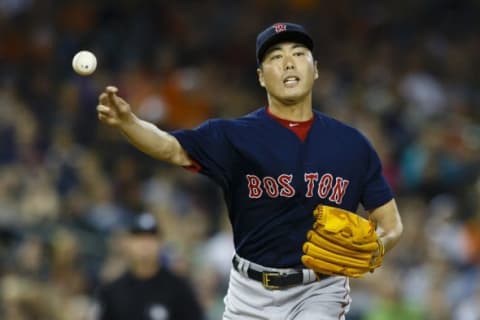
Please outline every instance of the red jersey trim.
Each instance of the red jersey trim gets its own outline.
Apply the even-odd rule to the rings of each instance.
[[[182,166],[187,170],[196,173],[200,172],[202,168],[202,166],[197,162],[191,158],[189,157],[192,163],[191,165],[187,166]]]
[[[307,135],[313,123],[315,117],[313,115],[311,119],[310,119],[306,121],[293,121],[280,118],[276,116],[271,113],[268,107],[266,107],[266,112],[269,116],[280,124],[294,133],[302,142],[305,141]]]

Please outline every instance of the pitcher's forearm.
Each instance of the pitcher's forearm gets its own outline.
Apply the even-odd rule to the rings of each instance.
[[[99,95],[99,103],[97,106],[97,111],[99,120],[108,125],[118,128],[135,147],[150,156],[157,159],[181,166],[188,166],[192,164],[188,156],[176,138],[168,133],[158,128],[151,123],[142,120],[135,116],[129,104],[122,98],[117,95],[118,89],[113,86],[109,86]]]
[[[377,234],[382,242],[384,246],[385,252],[389,251],[396,245],[400,238],[403,231],[403,225],[398,210],[395,200],[392,199],[388,202],[382,206],[372,211],[370,216],[373,221],[377,224],[378,229]]]
[[[192,163],[176,138],[168,133],[160,129],[153,124],[140,119],[134,115],[133,115],[131,120],[120,126],[120,130],[126,137],[131,144],[141,151],[154,158],[177,165],[183,166],[187,166]]]
[[[393,229],[383,233],[379,236],[380,240],[383,244],[385,249],[385,252],[387,252],[393,248],[396,245],[400,238],[402,233],[403,228],[400,226],[398,226]]]

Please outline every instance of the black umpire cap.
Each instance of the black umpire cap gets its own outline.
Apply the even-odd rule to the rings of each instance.
[[[291,23],[285,22],[287,23],[276,23],[270,26],[258,34],[256,41],[256,49],[257,65],[260,66],[265,54],[270,47],[276,44],[281,42],[290,41],[298,43],[305,45],[308,49],[312,51],[314,46],[312,38],[303,26],[297,24]]]
[[[152,214],[148,213],[141,213],[143,214],[138,214],[133,217],[129,225],[128,230],[129,234],[153,234],[155,235],[160,233],[159,227],[155,218]]]

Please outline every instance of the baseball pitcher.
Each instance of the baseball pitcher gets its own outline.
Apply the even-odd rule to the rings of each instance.
[[[403,228],[393,195],[383,176],[380,160],[369,141],[357,130],[314,110],[312,106],[312,87],[318,76],[317,63],[313,56],[314,43],[304,27],[291,23],[276,23],[258,34],[256,44],[257,71],[259,84],[266,90],[268,105],[237,119],[215,119],[207,121],[195,129],[166,132],[136,117],[128,103],[118,96],[116,87],[107,87],[99,97],[98,116],[101,121],[119,129],[133,145],[154,158],[196,171],[209,177],[223,189],[232,227],[236,253],[233,258],[228,292],[225,298],[224,320],[266,319],[325,320],[344,319],[350,305],[349,278],[362,276],[380,266],[384,256],[398,241]],[[370,214],[366,220],[355,213],[360,203]]]

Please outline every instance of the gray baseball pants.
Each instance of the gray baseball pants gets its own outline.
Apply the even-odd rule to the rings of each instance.
[[[274,290],[266,289],[261,282],[251,279],[232,268],[230,275],[228,292],[224,299],[225,309],[223,320],[339,320],[344,320],[351,302],[348,277],[334,276],[284,289]],[[265,268],[265,271],[274,271],[280,269]]]

